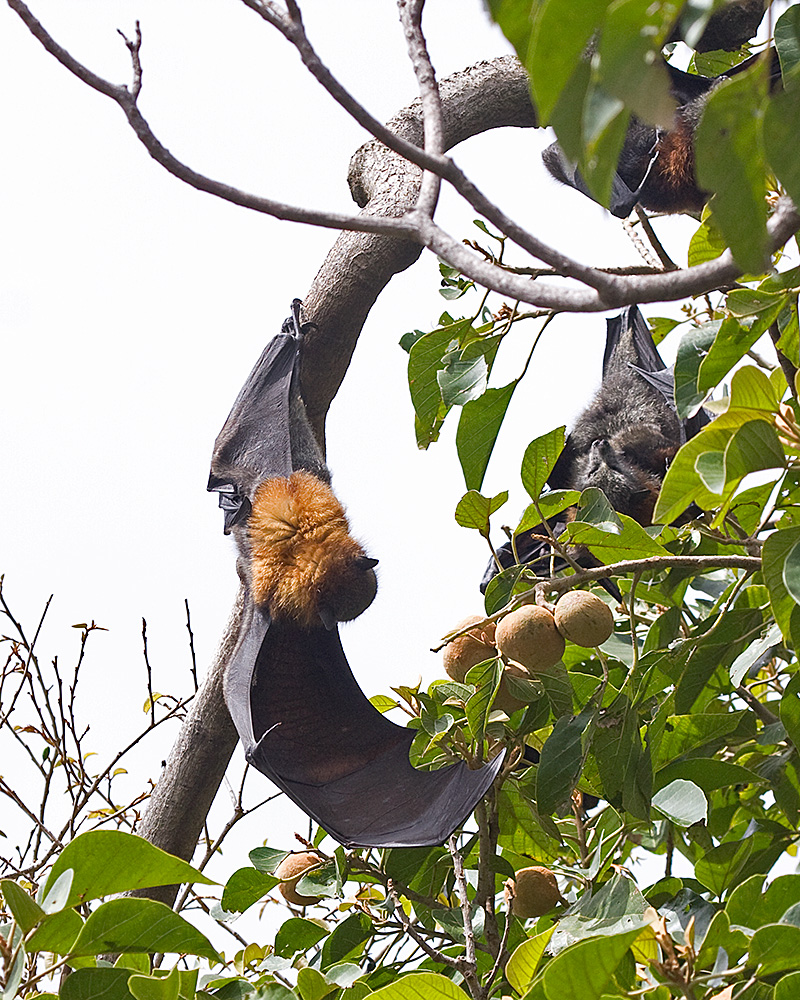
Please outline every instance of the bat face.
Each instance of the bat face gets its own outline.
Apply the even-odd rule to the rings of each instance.
[[[225,699],[249,760],[333,836],[348,846],[426,846],[441,843],[465,820],[494,779],[504,756],[474,772],[463,763],[437,771],[417,771],[408,760],[414,731],[393,724],[372,706],[356,683],[340,643],[336,622],[354,619],[370,605],[376,594],[375,562],[351,536],[345,510],[328,485],[330,477],[307,420],[296,374],[303,335],[297,299],[290,319],[265,350],[240,393],[215,445],[208,489],[219,491],[226,533],[233,531],[246,593],[244,617],[225,680]]]
[[[642,372],[663,372],[664,364],[656,350],[646,323],[637,308],[633,307],[608,321],[603,381],[594,399],[577,420],[549,481],[560,488],[583,489],[592,486],[602,489],[616,510],[649,525],[654,504],[669,462],[685,439],[683,428],[674,408],[665,393],[644,376]],[[667,379],[666,391],[671,391],[671,380]]]

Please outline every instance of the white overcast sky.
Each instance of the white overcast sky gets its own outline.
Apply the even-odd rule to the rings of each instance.
[[[182,185],[149,158],[112,102],[86,88],[57,64],[4,4],[0,6],[0,110],[5,151],[0,166],[0,316],[2,320],[2,495],[0,563],[8,602],[30,630],[50,593],[55,596],[40,643],[40,657],[72,666],[80,637],[71,625],[93,619],[110,631],[94,635],[85,671],[83,712],[92,727],[89,744],[103,754],[139,726],[145,693],[140,631],[146,617],[157,690],[182,693],[190,687],[183,601],[190,602],[200,671],[210,662],[236,590],[233,543],[222,534],[222,517],[205,486],[213,441],[243,380],[268,339],[277,331],[293,296],[303,296],[336,234],[252,214]],[[346,175],[350,155],[367,137],[307,75],[289,44],[235,0],[31,0],[31,8],[55,37],[90,68],[118,83],[130,79],[128,55],[116,28],[131,34],[139,17],[144,35],[142,111],[163,143],[194,169],[248,190],[314,207],[351,211]],[[457,620],[481,608],[477,584],[488,556],[482,539],[456,525],[452,514],[464,488],[453,445],[455,422],[428,454],[416,450],[400,335],[413,328],[430,329],[447,303],[438,296],[436,261],[428,255],[388,287],[364,328],[354,361],[329,417],[328,454],[336,491],[348,508],[354,533],[380,561],[380,591],[374,606],[342,633],[351,663],[367,695],[437,675],[439,660],[428,650]],[[580,195],[559,187],[542,170],[538,154],[549,139],[541,130],[504,130],[472,140],[453,154],[483,188],[538,236],[591,263],[625,264],[641,262],[619,223]],[[483,492],[513,491],[504,519],[512,523],[524,505],[518,466],[526,443],[579,411],[598,382],[606,323],[599,317],[560,319],[549,328],[513,404]],[[308,1],[302,5],[310,37],[332,70],[375,116],[384,120],[417,96],[392,0]],[[439,76],[509,50],[478,0],[428,0],[424,24]],[[240,855],[229,853],[219,872],[225,875],[246,862],[243,851],[265,839],[290,846],[286,832],[306,826],[289,808],[250,827]],[[498,359],[496,386],[516,375],[534,330],[521,328]],[[444,196],[441,217],[458,237],[474,237],[473,213]],[[175,731],[145,748],[131,790],[156,773]],[[678,253],[693,223],[678,219],[665,225]],[[650,314],[678,315],[677,305],[649,309]]]

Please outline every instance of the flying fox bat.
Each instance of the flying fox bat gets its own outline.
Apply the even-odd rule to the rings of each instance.
[[[552,488],[583,490],[593,486],[601,489],[616,510],[646,525],[650,524],[657,497],[669,463],[682,444],[700,430],[707,420],[702,411],[690,420],[680,421],[675,408],[672,369],[667,369],[655,346],[648,326],[637,307],[630,306],[617,316],[607,319],[607,334],[601,387],[588,407],[579,416],[547,481]],[[540,575],[549,575],[551,547],[542,541],[543,525],[518,535],[515,541],[518,557]],[[499,548],[498,556],[504,569],[515,562],[510,542]],[[549,523],[557,538],[564,530],[570,514],[557,515]],[[495,572],[491,564],[481,584],[483,591]],[[558,561],[555,568],[563,568],[563,562]],[[578,553],[579,563],[586,555]]]
[[[233,533],[239,552],[239,571],[247,596],[238,641],[225,677],[225,700],[250,761],[334,837],[347,846],[427,846],[442,843],[467,817],[491,784],[502,762],[502,754],[477,771],[461,763],[435,771],[418,771],[408,761],[415,731],[393,724],[372,706],[355,681],[340,642],[337,623],[358,617],[376,594],[375,563],[351,536],[344,509],[330,488],[330,475],[308,423],[297,374],[303,336],[298,299],[280,334],[268,344],[236,400],[215,445],[208,488],[219,492],[226,533]]]
[[[670,79],[670,90],[677,104],[673,128],[667,130],[651,126],[632,115],[613,179],[609,211],[617,217],[626,219],[637,203],[647,210],[667,213],[700,212],[710,195],[698,187],[695,170],[695,134],[710,94],[722,81],[750,68],[759,56],[754,56],[715,78],[691,74],[666,64]],[[556,141],[543,151],[542,158],[549,173],[557,180],[580,191],[595,200],[576,165],[570,162]],[[771,66],[771,81],[774,86],[780,79],[780,68],[777,56],[773,51]]]

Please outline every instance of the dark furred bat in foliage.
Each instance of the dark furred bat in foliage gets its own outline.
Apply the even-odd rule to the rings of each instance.
[[[616,510],[646,525],[651,523],[652,513],[669,463],[682,444],[699,431],[707,420],[703,412],[687,421],[680,421],[675,408],[672,370],[666,368],[655,346],[648,326],[637,307],[632,305],[617,316],[608,319],[602,384],[593,400],[577,420],[547,481],[552,488],[582,490],[592,487],[601,489]],[[521,561],[530,564],[541,576],[550,574],[550,547],[540,539],[545,530],[539,526],[517,536],[516,547]],[[503,567],[514,565],[512,546],[508,542],[497,551]],[[569,514],[558,515],[549,522],[557,537],[563,531]],[[489,566],[481,588],[496,574]]]
[[[715,78],[687,73],[667,64],[671,84],[670,89],[677,105],[673,127],[668,130],[655,127],[632,116],[613,178],[609,212],[620,218],[626,218],[637,204],[648,210],[667,213],[700,212],[710,195],[698,187],[695,171],[695,134],[710,94],[723,81],[751,67],[760,56],[754,56]],[[541,157],[552,177],[594,198],[575,164],[569,162],[557,142],[544,149]],[[774,86],[780,79],[780,68],[777,56],[772,53],[771,80]]]
[[[377,587],[373,560],[350,534],[344,509],[329,487],[330,476],[308,422],[296,374],[303,335],[299,300],[294,300],[291,317],[263,353],[241,391],[215,445],[208,488],[219,492],[227,532],[233,532],[239,552],[238,570],[247,592],[240,636],[225,678],[225,699],[245,750],[246,757],[328,832],[346,846],[425,846],[442,843],[469,815],[500,769],[501,757],[477,771],[462,763],[436,771],[418,771],[409,762],[409,750],[416,731],[393,724],[372,706],[355,681],[340,642],[337,623],[358,617],[374,599]]]

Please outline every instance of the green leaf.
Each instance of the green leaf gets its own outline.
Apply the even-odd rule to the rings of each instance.
[[[353,913],[339,924],[326,940],[321,953],[320,966],[323,971],[362,952],[365,944],[373,934],[373,922],[365,913]]]
[[[632,879],[615,871],[600,888],[584,892],[570,908],[570,913],[562,918],[554,935],[550,950],[557,952],[579,940],[597,935],[611,936],[630,931],[636,927],[643,929],[642,918],[648,903]]]
[[[735,660],[730,669],[731,683],[738,687],[744,677],[754,664],[767,650],[781,642],[781,634],[779,626],[773,622],[762,637],[749,645]]]
[[[0,882],[0,890],[7,906],[25,935],[45,917],[44,911],[29,894],[13,881],[3,878]]]
[[[576,943],[558,954],[546,967],[543,974],[543,985],[548,1000],[598,1000],[604,993],[615,971],[633,943],[642,932],[642,927],[618,935],[593,938]]]
[[[436,329],[419,338],[411,347],[409,352],[408,375],[410,393],[417,421],[417,444],[423,449],[438,438],[439,428],[447,410],[443,402],[437,376],[440,369],[445,366],[444,357],[452,342],[456,342],[471,326],[470,319],[463,319],[442,328]]]
[[[761,890],[765,879],[763,873],[749,878],[734,889],[728,900],[726,908],[732,923],[755,929],[767,924],[777,924],[789,909],[800,903],[800,875],[789,875],[776,877],[762,894]]]
[[[780,718],[788,735],[797,750],[800,745],[800,674],[796,673],[786,687],[781,698],[780,707]]]
[[[725,81],[712,91],[696,133],[696,156],[698,183],[702,189],[714,192],[713,210],[715,218],[738,264],[747,273],[758,274],[765,270],[768,258],[767,247],[765,184],[766,161],[762,136],[762,125],[767,85],[764,64],[758,64],[753,68]]]
[[[654,521],[661,523],[671,522],[693,502],[704,509],[709,510],[728,503],[738,488],[738,482],[732,478],[722,495],[709,492],[696,470],[696,461],[702,453],[724,452],[735,433],[746,423],[757,420],[765,422],[770,419],[776,408],[775,393],[768,379],[756,369],[748,366],[735,371],[731,385],[731,399],[729,409],[720,415],[679,450],[668,470],[662,486],[653,516]],[[733,469],[739,471],[749,452],[742,453],[739,445],[732,452]],[[739,444],[747,444],[750,440],[748,431],[747,440]]]
[[[533,93],[540,117],[540,125],[547,124],[561,92],[582,60],[585,46],[604,16],[609,0],[584,0],[579,5],[570,0],[544,0],[536,9],[532,34],[526,51],[516,50],[530,74]]]
[[[484,737],[487,719],[493,699],[499,687],[501,674],[497,657],[471,668],[467,675],[468,683],[476,685],[475,693],[470,696],[464,707],[471,736],[474,740],[481,741]]]
[[[743,326],[734,318],[730,316],[724,319],[706,356],[701,362],[697,378],[697,393],[704,399],[709,390],[719,384],[722,380],[752,347],[777,315],[782,300],[778,299],[774,316],[771,311],[767,316],[765,323],[759,322],[752,323],[749,328]]]
[[[676,779],[656,793],[653,797],[652,804],[658,810],[668,819],[679,827],[687,827],[697,822],[706,820],[708,813],[708,803],[702,789],[689,780],[681,779]]]
[[[667,554],[662,546],[636,521],[624,514],[618,515],[623,527],[620,533],[612,534],[607,529],[579,521],[572,521],[566,526],[571,542],[584,545],[605,564],[628,559],[636,559]]]
[[[739,841],[725,842],[709,851],[698,860],[695,866],[695,877],[714,894],[721,897],[725,891],[735,884],[751,854],[753,844],[752,837]]]
[[[187,882],[211,885],[215,883],[186,862],[159,849],[140,837],[120,831],[108,830],[94,830],[79,835],[63,849],[49,875],[46,884],[46,892],[50,889],[61,874],[70,868],[75,871],[67,905],[71,906],[97,898],[142,888]]]
[[[625,698],[620,698],[608,711],[603,714],[592,741],[592,750],[606,797],[613,801],[622,791],[625,775],[631,768],[635,768],[642,751],[638,713]]]
[[[800,10],[796,6],[792,6],[783,13],[775,24],[774,33],[775,46],[778,53],[783,77],[787,78],[800,70]]]
[[[740,784],[761,783],[765,780],[753,771],[739,765],[724,761],[704,757],[700,758],[691,758],[671,763],[657,771],[655,778],[656,789],[664,788],[679,778],[689,781],[700,788],[707,794],[719,788]]]
[[[174,967],[166,977],[148,976],[133,974],[128,981],[128,988],[131,994],[138,1000],[178,1000],[180,981],[178,969]]]
[[[684,420],[696,411],[705,398],[706,392],[702,392],[698,387],[699,373],[716,338],[721,325],[718,320],[698,327],[692,327],[684,334],[679,345],[674,368],[674,394],[679,417]]]
[[[465,1000],[466,994],[451,980],[444,976],[433,973],[412,973],[398,979],[389,985],[370,994],[377,1000]]]
[[[555,924],[545,931],[530,938],[517,947],[506,965],[505,974],[510,985],[520,994],[524,994],[530,986],[538,970],[541,959],[555,929]]]
[[[260,872],[267,874],[273,874],[282,861],[288,856],[290,852],[266,847],[260,847],[249,852],[249,858],[255,868]]]
[[[300,918],[290,918],[283,923],[276,934],[274,943],[275,953],[280,956],[287,957],[306,951],[320,941],[328,932],[316,922]]]
[[[84,922],[77,912],[73,909],[66,909],[50,915],[44,918],[29,939],[26,946],[29,953],[37,951],[47,951],[62,955],[68,954],[71,950],[73,944],[80,933]]]
[[[800,541],[800,526],[776,530],[766,538],[762,552],[762,569],[764,580],[769,592],[773,613],[783,635],[789,643],[796,644],[796,638],[800,638],[800,614],[797,603],[786,588],[783,570],[786,558]]]
[[[498,434],[513,394],[518,383],[516,380],[501,388],[487,389],[481,396],[466,403],[463,408],[456,435],[456,448],[468,490],[476,490],[480,489]]]
[[[746,713],[742,712],[733,712],[724,714],[708,713],[695,713],[688,715],[673,715],[668,717],[665,730],[661,738],[658,749],[658,764],[663,765],[688,752],[720,738],[732,732],[738,727]]]
[[[795,602],[800,605],[800,541],[789,550],[784,560],[782,573],[783,583],[786,590]]]
[[[558,807],[568,800],[580,772],[582,761],[582,735],[592,716],[592,712],[584,712],[572,719],[565,716],[557,720],[552,732],[542,747],[536,782],[536,797],[537,809],[541,814],[549,815],[555,812]]]
[[[276,886],[280,883],[280,879],[261,872],[254,868],[246,867],[238,870],[232,874],[225,886],[221,901],[221,908],[228,913],[242,913],[261,899]]]
[[[303,1000],[320,1000],[337,988],[334,983],[329,983],[319,971],[309,967],[299,969],[297,977],[297,990]]]
[[[475,490],[470,490],[458,503],[455,514],[455,518],[458,524],[464,527],[478,530],[484,537],[488,537],[489,531],[489,517],[495,512],[508,500],[508,490],[490,498],[485,497]]]
[[[87,968],[73,971],[62,983],[59,992],[59,1000],[130,1000],[132,995],[128,988],[128,980],[131,975],[129,970],[114,968]]]
[[[248,1000],[296,1000],[296,995],[294,991],[280,983],[276,982],[269,982],[261,987],[253,993],[248,994]]]
[[[751,963],[758,966],[758,974],[763,977],[782,971],[798,969],[800,965],[800,928],[789,924],[769,924],[758,929],[751,939],[749,957]]]
[[[549,432],[534,439],[527,447],[522,461],[521,476],[523,485],[529,495],[532,499],[537,500],[563,449],[565,441],[565,426],[560,426]]]
[[[793,200],[800,199],[800,165],[794,152],[793,145],[796,141],[797,129],[797,122],[800,118],[800,86],[795,86],[772,96],[766,109],[764,120],[764,146],[767,159],[772,169]]]
[[[166,952],[197,955],[215,962],[223,961],[206,937],[184,919],[162,903],[144,898],[119,898],[103,903],[88,918],[72,949],[74,955],[96,955],[108,952],[142,952],[149,953]]]
[[[630,119],[630,114],[619,99],[608,94],[599,86],[591,86],[588,91],[584,106],[583,127],[586,144],[586,150],[579,162],[588,189],[601,204],[609,206],[613,181]]]
[[[795,1000],[800,993],[800,972],[794,972],[783,977],[775,984],[774,1000]]]
[[[448,362],[447,366],[437,372],[437,381],[440,389],[442,400],[448,409],[455,405],[463,405],[467,402],[478,398],[485,392],[488,376],[488,367],[485,357],[480,356],[467,359],[460,357]]]
[[[727,248],[727,243],[716,225],[713,214],[709,214],[704,220],[691,238],[688,250],[688,266],[693,267],[718,258]]]
[[[680,4],[668,2],[653,4],[646,0],[624,0],[609,6],[604,27],[598,45],[599,64],[597,70],[600,82],[607,91],[625,103],[626,107],[643,120],[667,129],[674,127],[675,100],[671,95],[668,71],[661,55],[661,47],[680,10]]]
[[[370,704],[380,712],[385,713],[397,707],[398,703],[397,700],[385,695],[375,695],[369,698]]]
[[[605,532],[621,536],[624,527],[621,518],[613,508],[600,488],[588,487],[580,495],[580,500],[575,516],[575,520],[591,524]]]

